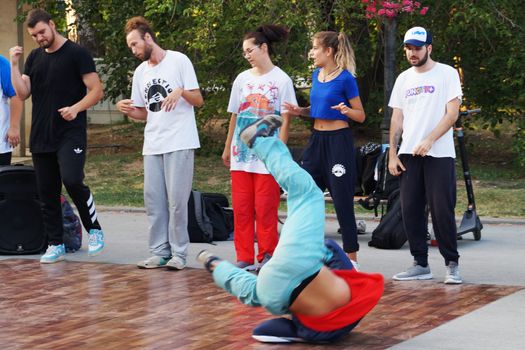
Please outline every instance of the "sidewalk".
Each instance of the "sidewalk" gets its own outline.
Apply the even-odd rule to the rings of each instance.
[[[479,349],[499,348],[497,350],[522,348],[525,331],[525,289],[498,300],[464,316],[455,319],[419,336],[410,339],[395,346],[395,349]],[[518,220],[506,220],[502,222],[482,218],[483,226],[481,241],[474,241],[472,234],[465,234],[458,243],[461,256],[460,263],[462,275],[466,284],[481,284],[525,287],[525,272],[523,272],[523,254],[525,250],[525,222]],[[99,218],[106,234],[106,247],[101,255],[91,258],[87,256],[85,237],[82,251],[67,255],[67,260],[78,261],[134,265],[140,260],[150,256],[147,247],[148,237],[147,233],[148,225],[146,216],[143,210],[134,208],[121,208],[99,207]],[[378,221],[366,216],[367,233],[359,236],[360,249],[359,262],[363,271],[380,272],[388,281],[396,273],[402,271],[411,264],[411,258],[407,244],[401,250],[380,250],[368,247],[367,243]],[[235,261],[233,241],[219,242],[215,245],[205,244],[190,244],[188,259],[188,267],[202,268],[193,259],[201,249],[207,249],[228,260]],[[429,262],[433,272],[435,281],[441,282],[445,274],[444,263],[436,247],[430,247]],[[341,243],[341,238],[337,233],[338,223],[329,216],[326,222],[326,235]],[[21,258],[36,259],[37,255],[19,257]],[[12,258],[14,256],[0,256],[0,260]]]

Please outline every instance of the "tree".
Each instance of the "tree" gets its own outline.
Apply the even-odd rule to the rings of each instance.
[[[385,129],[389,126],[389,116],[386,104],[395,75],[408,67],[399,43],[404,32],[411,27],[418,25],[428,28],[434,35],[433,57],[443,63],[460,66],[464,74],[464,106],[469,107],[481,107],[484,111],[477,117],[485,128],[498,132],[504,122],[512,122],[516,129],[515,148],[520,163],[525,167],[525,124],[523,116],[525,101],[525,29],[525,16],[521,10],[522,0],[425,0],[420,2],[408,0],[255,0],[247,2],[240,0],[71,0],[73,7],[93,33],[99,57],[103,59],[102,74],[107,77],[105,84],[106,96],[115,99],[122,95],[129,95],[131,74],[138,63],[126,48],[123,27],[128,18],[137,15],[144,15],[157,31],[161,46],[186,53],[193,62],[205,97],[205,107],[197,110],[198,123],[201,127],[217,116],[225,117],[229,90],[234,77],[248,66],[240,54],[243,34],[263,23],[275,23],[287,25],[291,30],[291,37],[287,43],[278,48],[275,62],[293,77],[310,79],[310,72],[308,57],[312,35],[319,30],[344,31],[350,38],[356,52],[357,78],[367,117],[364,127],[375,129],[381,126]],[[22,0],[18,5],[45,6],[59,22],[65,10],[64,1]],[[212,144],[214,140],[204,140],[204,144]]]

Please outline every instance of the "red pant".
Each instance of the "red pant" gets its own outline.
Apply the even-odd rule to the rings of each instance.
[[[241,261],[253,264],[254,260],[254,256],[255,226],[257,229],[257,235],[258,250],[257,259],[260,263],[266,254],[273,255],[273,252],[278,242],[278,233],[277,229],[280,194],[279,186],[271,174],[264,174],[250,173],[242,171],[231,171],[232,183],[232,203],[234,211],[234,241],[237,257],[237,261]]]

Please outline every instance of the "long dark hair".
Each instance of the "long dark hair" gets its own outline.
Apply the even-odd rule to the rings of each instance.
[[[256,45],[262,45],[264,42],[268,47],[268,51],[269,55],[274,55],[274,50],[272,44],[275,42],[285,41],[288,37],[289,33],[288,27],[280,25],[268,24],[259,26],[255,31],[247,32],[242,40],[246,40],[253,39]]]

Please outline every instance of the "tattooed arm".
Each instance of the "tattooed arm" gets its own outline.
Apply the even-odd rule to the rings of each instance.
[[[389,171],[392,175],[397,176],[401,174],[401,172],[406,170],[404,166],[398,157],[397,152],[397,148],[400,142],[403,129],[402,130],[403,120],[403,114],[401,109],[395,108],[394,107],[391,119],[389,142],[390,143],[389,154],[389,163],[388,165]]]

